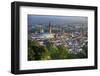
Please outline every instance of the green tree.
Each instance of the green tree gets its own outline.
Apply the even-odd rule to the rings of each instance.
[[[59,51],[57,47],[57,46],[52,43],[48,43],[47,46],[46,46],[50,54],[52,60],[53,59],[59,59]]]
[[[34,40],[35,41],[28,41],[28,60],[47,60],[51,58],[49,54],[48,50],[45,46],[41,46],[38,42]]]
[[[34,60],[35,59],[34,54],[34,50],[33,52],[32,48],[28,48],[28,60]]]
[[[65,46],[61,45],[58,46],[59,54],[60,59],[65,59],[69,58],[69,51]]]
[[[40,50],[42,51],[41,56],[41,60],[50,60],[51,58],[50,54],[48,50],[45,46],[41,46]]]

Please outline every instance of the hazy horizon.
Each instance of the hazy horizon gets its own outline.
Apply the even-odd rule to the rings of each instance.
[[[28,15],[28,24],[29,26],[33,26],[37,24],[43,24],[48,25],[49,21],[50,22],[55,25],[62,25],[63,26],[65,24],[76,23],[80,23],[85,24],[83,23],[88,23],[88,17],[85,17],[81,16],[83,17],[79,16],[60,16],[46,15]]]

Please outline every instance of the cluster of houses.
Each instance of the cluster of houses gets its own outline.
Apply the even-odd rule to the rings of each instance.
[[[40,32],[38,33],[33,33],[29,34],[28,39],[33,40],[37,40],[40,44],[41,45],[46,45],[47,42],[51,42],[56,45],[63,45],[69,49],[69,51],[74,52],[72,53],[76,53],[82,51],[82,47],[87,44],[88,40],[87,42],[87,32],[77,32],[79,31],[75,32],[64,32],[64,30],[63,30],[60,32],[56,33],[52,32],[51,22],[50,24],[49,22],[49,24],[48,27],[49,25],[48,32],[44,32],[43,28],[40,28]]]

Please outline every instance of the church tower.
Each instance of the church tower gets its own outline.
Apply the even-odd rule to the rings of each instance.
[[[43,27],[44,26],[40,25],[40,33],[43,33],[44,32]]]
[[[51,33],[51,23],[49,21],[49,33]]]

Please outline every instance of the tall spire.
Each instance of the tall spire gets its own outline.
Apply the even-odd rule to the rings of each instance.
[[[51,33],[51,23],[49,21],[49,33]]]
[[[40,26],[40,33],[43,33],[44,32],[42,24]]]

